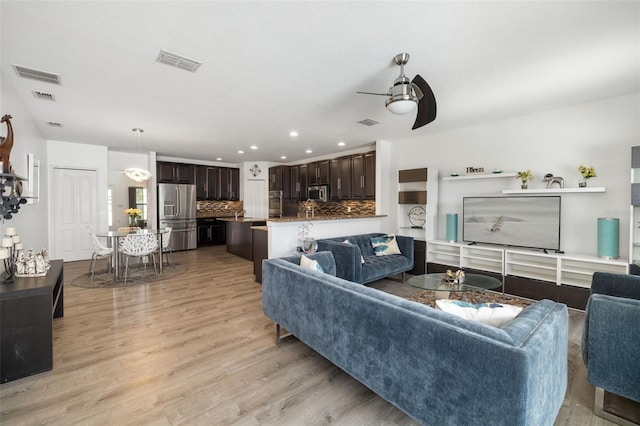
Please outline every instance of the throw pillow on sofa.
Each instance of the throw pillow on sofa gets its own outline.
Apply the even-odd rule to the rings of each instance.
[[[387,235],[376,237],[371,238],[371,241],[375,255],[378,256],[382,256],[396,254],[402,254],[397,244],[396,240],[395,235]]]
[[[443,311],[450,313],[465,319],[472,320],[497,327],[500,327],[517,316],[524,308],[505,304],[487,303],[473,304],[457,300],[441,299],[436,301],[437,307]]]
[[[324,272],[324,271],[318,262],[304,255],[302,255],[300,261],[300,266],[306,269],[313,270],[320,272]]]

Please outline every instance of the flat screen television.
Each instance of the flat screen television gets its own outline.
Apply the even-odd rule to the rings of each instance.
[[[463,197],[463,227],[462,238],[464,242],[482,243],[560,251],[561,196],[515,196],[513,197]]]

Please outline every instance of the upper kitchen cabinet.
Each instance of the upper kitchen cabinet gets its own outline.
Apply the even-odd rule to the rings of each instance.
[[[220,184],[220,177],[221,169],[227,170],[224,168],[197,165],[199,166],[195,166],[195,171],[196,195],[198,200],[218,200],[222,199]]]
[[[195,183],[195,166],[191,164],[164,162],[157,162],[157,181],[160,183],[178,183],[191,184]]]
[[[357,199],[375,199],[376,154],[374,150],[373,152],[352,155],[352,198]]]
[[[290,166],[290,199],[293,200],[306,201],[308,198],[308,164],[301,164],[294,166]]]
[[[288,198],[290,191],[290,171],[289,166],[275,166],[269,168],[269,191],[283,191],[283,197]]]
[[[308,164],[308,181],[309,185],[324,185],[329,184],[329,172],[330,167],[329,160],[322,160],[314,162]]]
[[[330,200],[335,201],[350,199],[352,195],[352,160],[351,155],[330,160],[330,177],[329,196]]]
[[[235,201],[239,200],[239,190],[240,186],[239,177],[239,168],[219,168],[220,172],[219,177],[219,182],[220,194],[218,199]]]

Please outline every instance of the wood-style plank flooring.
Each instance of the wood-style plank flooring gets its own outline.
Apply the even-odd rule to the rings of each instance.
[[[65,263],[65,317],[54,320],[54,367],[51,371],[0,385],[0,421],[1,425],[148,425],[313,425],[330,424],[353,425],[414,425],[413,420],[294,338],[289,339],[280,347],[274,346],[274,324],[261,313],[261,286],[253,281],[253,263],[226,253],[224,245],[173,254],[176,261],[189,264],[187,274],[170,280],[116,289],[87,289],[68,285],[72,278],[88,271],[88,261]],[[586,372],[580,356],[580,337],[583,319],[582,312],[572,311],[570,317],[569,362],[569,391],[555,425],[608,425],[613,424],[593,415],[593,388],[586,380]],[[375,282],[376,287],[402,296],[417,290],[394,281]]]

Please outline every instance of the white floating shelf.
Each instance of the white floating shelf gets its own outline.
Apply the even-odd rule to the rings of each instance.
[[[525,189],[503,190],[502,193],[505,194],[551,194],[574,193],[604,193],[607,189],[604,187],[579,187],[575,188],[553,188],[547,189],[543,188],[535,189]]]
[[[517,176],[517,172],[503,172],[499,173],[475,173],[467,174],[456,176],[444,176],[441,180],[464,180],[476,179],[499,178],[503,178],[510,177],[512,178]]]

